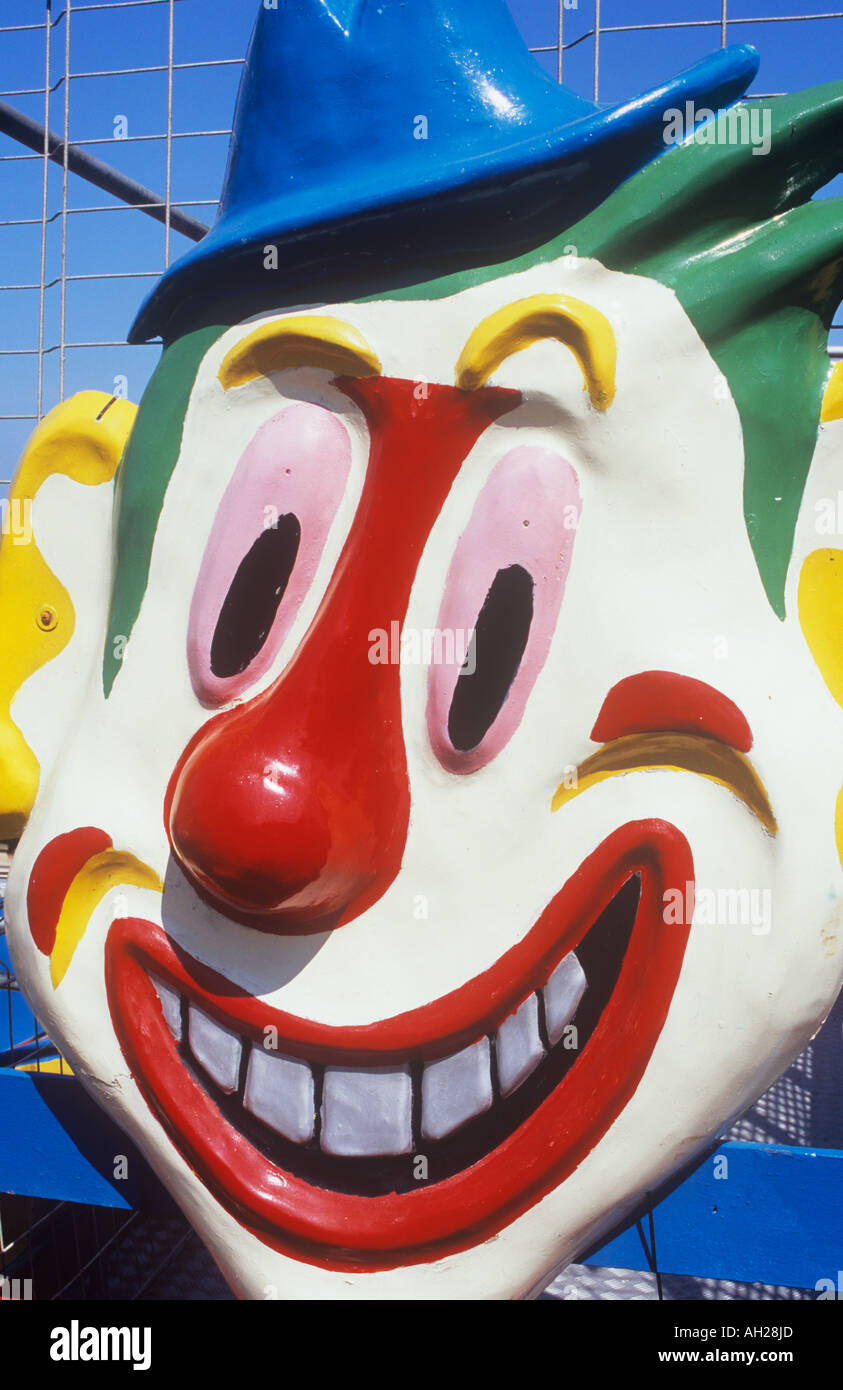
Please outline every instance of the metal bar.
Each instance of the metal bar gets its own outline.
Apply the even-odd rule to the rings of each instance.
[[[73,13],[105,11],[109,10],[133,8],[147,5],[166,4],[169,0],[112,0],[111,3],[77,5]]]
[[[168,47],[165,167],[165,214],[164,225],[165,229],[164,258],[165,268],[170,262],[171,195],[172,175],[172,136],[173,90],[174,28],[174,7],[171,0],[168,11]]]
[[[77,72],[69,72],[67,76],[68,80],[84,79],[145,74],[164,72],[168,70],[168,64],[161,64],[118,69],[96,70]],[[174,64],[174,70],[181,70],[228,66],[242,66],[246,59],[218,59],[214,60],[199,60]]]
[[[68,142],[0,100],[0,131],[42,154],[47,145],[49,159],[133,207],[139,208],[162,223],[166,222],[166,200],[162,201],[156,194],[78,147]],[[181,205],[170,205],[170,221],[173,228],[194,241],[200,240],[208,231],[208,226],[178,210]],[[65,106],[69,113],[69,91],[65,88]],[[62,216],[79,209],[66,209],[63,198]]]
[[[722,0],[721,7],[721,48],[726,48],[728,40],[728,15],[727,10],[728,4],[728,0]]]
[[[43,161],[42,180],[41,239],[40,262],[40,281],[38,315],[38,358],[36,392],[36,414],[39,422],[42,416],[43,404],[43,358],[46,279],[47,234],[48,216],[50,95],[49,87],[51,67],[51,0],[47,0],[45,32],[45,75],[43,140],[41,157]]]
[[[74,141],[72,148],[77,150],[95,145],[114,144],[122,145],[154,141],[162,142],[166,140],[166,133],[137,135],[121,137],[98,137]],[[171,139],[198,139],[208,137],[230,137],[231,129],[214,129],[205,131],[172,132]],[[42,155],[16,153],[12,155],[0,155],[0,162],[21,162],[37,159]],[[556,48],[553,46],[546,51],[556,52]]]
[[[76,5],[73,13],[106,11],[117,9],[125,9],[158,4],[166,4],[169,0],[113,0],[109,3]]]
[[[564,44],[563,40],[564,18],[564,5],[563,0],[558,0],[557,53],[557,81],[561,84],[563,76],[563,64]]]
[[[705,27],[722,27],[722,18],[707,20],[664,21],[635,24],[602,26],[601,33],[639,32],[666,29]],[[801,15],[744,17],[730,17],[727,22],[729,26],[763,23],[789,23],[836,19],[843,18],[843,11]]]
[[[53,344],[42,351],[44,356],[61,349],[68,350],[84,348],[119,347],[126,347],[125,339],[103,341],[85,341],[61,342]],[[0,357],[13,356],[35,356],[39,353],[37,347],[27,349],[0,349]]]
[[[98,137],[73,141],[73,148],[77,149],[94,145],[107,144],[118,144],[122,145],[150,141],[164,141],[168,138],[166,132],[152,134],[136,135],[121,137]],[[201,138],[213,136],[220,137],[232,135],[231,128],[181,132],[171,132],[171,139]],[[21,159],[31,156],[18,156],[9,157]],[[556,51],[554,46],[547,51]]]
[[[66,310],[67,211],[68,201],[70,92],[68,77],[70,69],[71,15],[71,0],[66,0],[65,15],[64,76],[65,76],[63,109],[64,121],[64,135],[62,152],[61,251],[60,249],[61,281],[59,292],[59,329],[60,341],[59,364],[59,399],[64,400]],[[47,143],[49,131],[43,137]]]
[[[594,58],[593,81],[593,97],[596,102],[599,98],[600,58],[601,16],[601,0],[594,0]]]

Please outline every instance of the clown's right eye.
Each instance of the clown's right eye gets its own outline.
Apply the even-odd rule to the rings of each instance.
[[[301,527],[297,517],[289,512],[264,529],[243,558],[230,585],[218,617],[210,649],[210,667],[213,676],[219,678],[234,677],[246,670],[263,647],[290,579],[300,543]]]
[[[243,454],[218,509],[201,564],[188,624],[188,661],[193,688],[204,705],[216,705],[234,698],[265,673],[273,662],[312,583],[350,472],[351,446],[347,430],[329,410],[312,404],[295,404],[262,425]]]
[[[432,649],[427,715],[431,743],[442,765],[454,773],[469,773],[483,766],[501,751],[520,723],[531,689],[546,659],[568,575],[581,507],[577,475],[564,458],[544,447],[524,446],[512,450],[496,466],[480,494],[451,562]]]

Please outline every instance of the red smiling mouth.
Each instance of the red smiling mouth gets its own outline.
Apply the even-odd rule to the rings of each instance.
[[[487,971],[433,1004],[362,1027],[330,1027],[273,1010],[182,952],[160,927],[140,919],[115,920],[106,943],[106,979],[114,1030],[143,1095],[175,1145],[221,1205],[269,1246],[325,1268],[370,1271],[433,1260],[477,1244],[508,1224],[570,1175],[615,1120],[635,1091],[662,1029],[680,972],[689,926],[664,924],[664,894],[693,882],[693,863],[686,839],[667,822],[651,820],[623,825],[582,863],[523,939]],[[490,1055],[494,1092],[485,1108],[450,1130],[427,1069],[453,1066],[457,1055],[475,1057]],[[281,1133],[277,1112],[267,1116],[250,1073],[279,1065],[288,1089],[312,1078],[312,1121],[291,1126],[289,1093]],[[367,1089],[389,1108],[374,1125],[395,1136],[383,1154],[369,1152],[372,1138],[345,1123],[349,1096]],[[277,1054],[264,1049],[269,1028],[277,1030]],[[585,972],[585,994],[573,987],[577,970]],[[425,1112],[432,1096],[434,1121]]]

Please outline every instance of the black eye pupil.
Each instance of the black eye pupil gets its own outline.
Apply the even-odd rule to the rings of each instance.
[[[523,567],[517,564],[497,571],[477,619],[465,663],[454,690],[448,718],[448,734],[453,747],[459,752],[467,752],[478,746],[500,712],[520,665],[528,639],[533,613],[533,578]]]
[[[223,678],[241,674],[261,649],[271,628],[294,566],[301,537],[300,523],[294,514],[280,516],[275,525],[262,531],[242,560],[229,588],[219,614],[210,649],[211,670],[216,677]]]

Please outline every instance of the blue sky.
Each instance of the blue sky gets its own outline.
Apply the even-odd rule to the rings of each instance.
[[[140,300],[164,265],[164,228],[137,210],[69,213],[65,270],[70,277],[153,272],[153,278],[70,279],[67,288],[66,341],[115,342],[116,346],[67,349],[65,394],[92,387],[111,392],[116,377],[126,377],[130,399],[138,400],[158,356],[157,347],[128,348],[123,341]],[[164,192],[166,144],[159,137],[166,127],[167,81],[163,71],[117,76],[77,76],[70,82],[69,135],[99,157],[154,190]],[[173,128],[176,133],[226,129],[230,123],[242,59],[257,7],[256,0],[177,0],[173,11],[175,64],[201,62],[209,66],[175,70],[173,92]],[[601,0],[601,27],[694,20],[695,27],[601,34],[599,99],[614,102],[655,84],[719,46],[721,0]],[[818,0],[728,0],[729,41],[755,43],[763,58],[756,92],[781,92],[843,77],[843,18],[767,24],[752,22],[763,15],[809,15],[835,8]],[[126,67],[156,67],[167,61],[168,4],[146,3],[123,9],[81,2],[71,21],[71,73],[85,74]],[[37,158],[0,162],[0,222],[36,218],[35,225],[0,225],[0,285],[38,283],[40,266],[41,161]],[[0,87],[3,100],[41,121],[45,98],[27,91],[44,83],[44,29],[0,32]],[[172,185],[174,202],[215,202],[220,190],[228,141],[223,134],[173,142]],[[38,290],[0,290],[0,350],[34,349],[38,339]],[[36,408],[36,357],[0,355],[0,414],[31,414]],[[535,47],[556,45],[558,17],[557,0],[508,0],[526,42]],[[592,96],[595,45],[589,36],[564,55],[564,81],[583,95]],[[53,24],[50,126],[63,132],[65,19]],[[0,478],[8,477],[33,422],[0,420]],[[0,25],[43,25],[47,0],[18,0],[1,8]],[[595,0],[582,0],[564,12],[565,45],[593,29]],[[68,188],[68,208],[116,206],[116,200],[71,175]],[[47,409],[59,399],[58,352],[44,358],[43,401]],[[55,285],[46,295],[45,340],[49,346],[59,340],[59,288]],[[60,274],[61,217],[48,227],[47,281]],[[61,210],[61,170],[51,165],[48,198],[50,215]],[[0,158],[22,152],[20,146],[0,135]],[[124,116],[129,139],[114,140],[115,120]],[[176,257],[190,243],[173,233],[170,256]],[[213,205],[189,209],[205,222],[213,221]],[[537,58],[555,76],[556,52]],[[52,0],[54,22],[63,10],[63,0]]]

